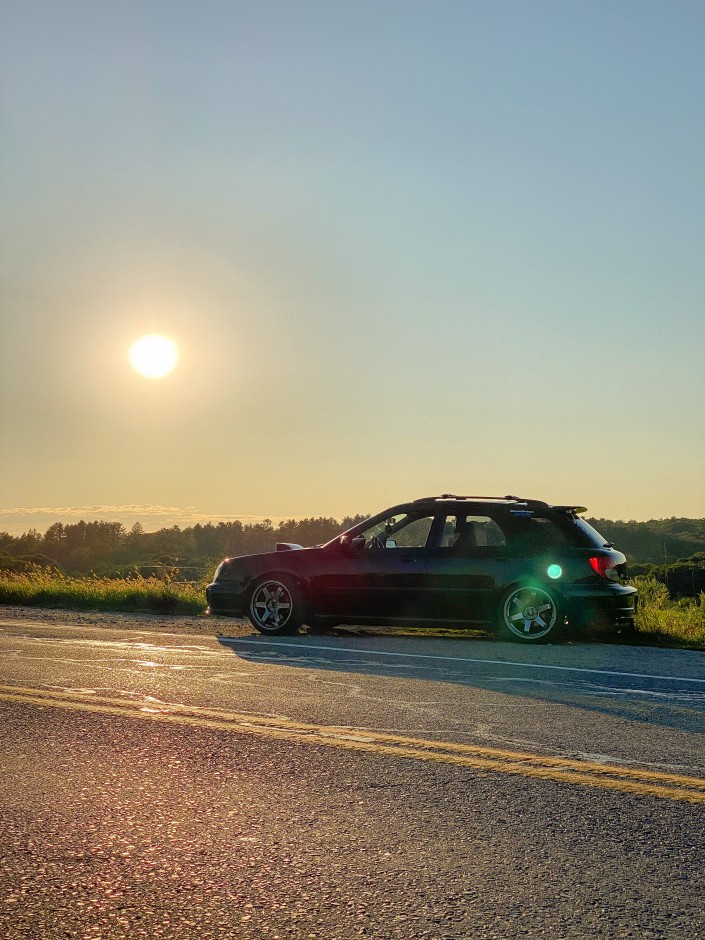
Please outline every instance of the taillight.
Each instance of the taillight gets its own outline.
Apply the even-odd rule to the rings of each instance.
[[[589,558],[589,562],[592,568],[599,576],[612,581],[619,581],[619,571],[614,567],[615,563],[613,559],[608,556],[593,556]]]

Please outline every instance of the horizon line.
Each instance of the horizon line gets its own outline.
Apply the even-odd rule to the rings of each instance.
[[[0,508],[0,530],[12,535],[22,535],[46,522],[48,527],[52,524],[67,520],[120,522],[126,525],[139,523],[148,531],[158,531],[164,528],[187,528],[199,524],[214,524],[240,521],[244,524],[258,524],[268,520],[275,524],[290,520],[299,521],[309,518],[329,518],[342,521],[336,517],[323,515],[230,513],[206,513],[193,506],[179,507],[143,504],[103,505],[48,507],[18,507]],[[608,520],[614,522],[641,522],[662,521],[670,519],[696,519],[704,517],[692,516],[665,516],[646,519],[622,519]],[[608,517],[586,514],[587,518],[604,519]]]

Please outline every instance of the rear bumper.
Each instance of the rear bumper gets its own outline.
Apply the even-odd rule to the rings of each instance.
[[[214,582],[206,586],[207,614],[218,614],[232,616],[243,616],[246,608],[246,600],[244,588],[239,582]]]
[[[630,586],[616,584],[597,588],[592,586],[576,587],[566,599],[568,619],[570,623],[581,625],[597,622],[618,626],[634,621],[638,599],[637,590]]]

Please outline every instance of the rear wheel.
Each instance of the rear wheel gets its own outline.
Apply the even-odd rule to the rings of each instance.
[[[266,578],[259,581],[252,590],[248,606],[248,616],[254,626],[259,632],[269,635],[286,635],[296,633],[302,625],[304,614],[304,603],[302,594],[296,586],[287,580],[279,578]]]
[[[562,621],[560,609],[555,597],[545,588],[537,586],[515,586],[504,594],[499,604],[498,617],[500,630],[508,638],[517,642],[544,642],[550,634],[557,633]]]

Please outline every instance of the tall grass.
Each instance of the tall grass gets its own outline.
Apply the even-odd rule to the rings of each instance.
[[[639,592],[639,598],[635,623],[637,635],[652,641],[698,649],[705,649],[705,593],[701,592],[697,598],[688,597],[671,601],[666,585],[656,579],[643,577],[635,577],[632,582]]]
[[[201,614],[205,607],[204,585],[179,583],[166,579],[136,575],[131,578],[114,579],[100,576],[72,577],[56,570],[33,566],[22,572],[0,571],[0,603],[81,610],[132,612],[142,611],[165,614]]]
[[[202,614],[205,608],[205,583],[181,583],[165,578],[135,576],[128,578],[110,578],[98,576],[72,577],[55,570],[34,565],[22,572],[0,571],[0,603],[69,609],[170,614]],[[639,605],[637,611],[635,641],[705,650],[705,595],[672,601],[664,584],[654,579],[636,577],[633,581],[639,592]]]

